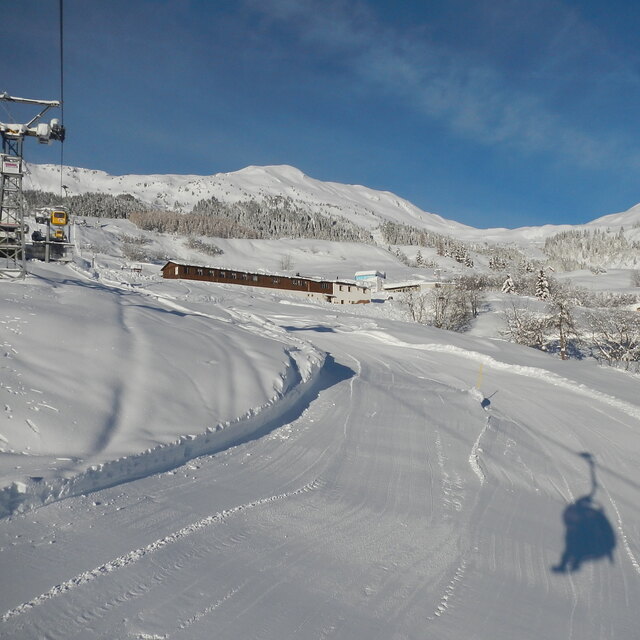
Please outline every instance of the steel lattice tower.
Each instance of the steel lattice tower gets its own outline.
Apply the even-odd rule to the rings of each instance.
[[[19,137],[14,139],[3,134],[2,139],[2,152],[0,170],[0,278],[15,277],[24,277],[26,272],[25,247],[25,230],[22,191],[22,153],[23,139]]]
[[[35,136],[40,143],[48,144],[53,140],[64,141],[65,133],[64,127],[55,118],[49,123],[38,122],[50,108],[60,106],[61,102],[36,100],[13,97],[3,92],[0,100],[32,105],[43,107],[40,112],[26,124],[0,123],[0,134],[2,138],[2,151],[0,161],[0,278],[24,278],[26,274],[25,235],[27,231],[24,220],[22,188],[23,168],[23,144],[25,136]]]

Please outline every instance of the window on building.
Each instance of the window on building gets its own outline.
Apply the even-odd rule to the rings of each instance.
[[[230,278],[233,279],[237,279],[237,275],[239,275],[235,272],[231,272],[230,274]]]
[[[216,274],[215,273],[213,269],[209,269],[208,271],[208,275],[212,277]]]
[[[226,272],[221,270],[219,273],[219,277],[222,278],[226,278]]]
[[[258,281],[258,277],[257,275],[253,275],[252,278],[253,281],[256,282]]]
[[[322,282],[321,284],[321,288],[324,289],[328,289],[330,287],[330,283],[326,282]]]
[[[202,268],[197,268],[197,275],[202,276],[204,276],[204,269]]]
[[[273,284],[278,284],[280,283],[280,279],[275,277],[271,279]]]

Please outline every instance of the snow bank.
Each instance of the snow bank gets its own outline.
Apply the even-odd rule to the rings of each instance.
[[[21,513],[58,500],[102,489],[150,475],[168,471],[184,464],[191,459],[215,453],[263,435],[290,421],[295,413],[301,413],[311,400],[325,384],[331,384],[338,374],[332,359],[324,356],[305,360],[304,371],[299,368],[297,359],[292,355],[288,374],[284,375],[283,392],[278,399],[264,406],[249,410],[247,414],[234,420],[218,424],[199,434],[182,436],[172,443],[159,445],[135,455],[127,456],[91,467],[86,471],[69,479],[31,480],[27,482],[14,482],[0,491],[0,517],[5,517],[14,513]]]

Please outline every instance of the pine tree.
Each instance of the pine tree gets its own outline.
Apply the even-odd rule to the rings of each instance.
[[[541,300],[545,300],[549,298],[550,292],[549,283],[544,272],[544,269],[540,269],[537,280],[536,285],[535,296]]]

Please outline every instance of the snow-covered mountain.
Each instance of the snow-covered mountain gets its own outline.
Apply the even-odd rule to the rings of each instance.
[[[228,203],[243,200],[261,200],[270,196],[288,197],[312,211],[343,216],[361,227],[373,229],[386,220],[416,226],[441,233],[470,230],[466,225],[423,211],[403,198],[386,191],[379,191],[362,186],[320,181],[310,177],[294,167],[283,165],[279,166],[251,166],[235,172],[214,174],[210,176],[180,175],[134,175],[114,176],[101,171],[69,167],[63,167],[63,181],[70,194],[98,192],[116,195],[128,193],[152,206],[189,212],[198,201],[213,197]],[[25,182],[25,187],[58,193],[60,189],[60,167],[55,165],[33,165],[29,166],[29,175]]]
[[[624,227],[629,240],[640,240],[640,204],[624,212],[606,215],[583,225],[549,225],[525,227],[514,229],[501,228],[479,229],[422,210],[410,202],[390,192],[375,190],[364,186],[325,182],[310,177],[294,167],[282,165],[278,166],[250,166],[235,172],[214,174],[210,176],[184,175],[111,175],[103,171],[72,167],[63,167],[62,179],[69,195],[97,192],[114,195],[131,194],[151,207],[185,212],[191,210],[197,202],[214,197],[225,203],[254,200],[259,202],[274,196],[289,198],[299,208],[310,212],[340,216],[361,227],[373,231],[383,222],[388,221],[451,236],[461,241],[517,245],[522,247],[542,245],[547,238],[564,231],[606,228],[614,231]],[[24,188],[60,193],[61,185],[60,167],[56,165],[42,165],[30,164]]]
[[[618,228],[623,226],[628,227],[636,225],[640,225],[640,204],[637,204],[626,211],[617,213],[609,214],[598,218],[590,222],[589,225],[598,226],[609,226],[613,228]]]

